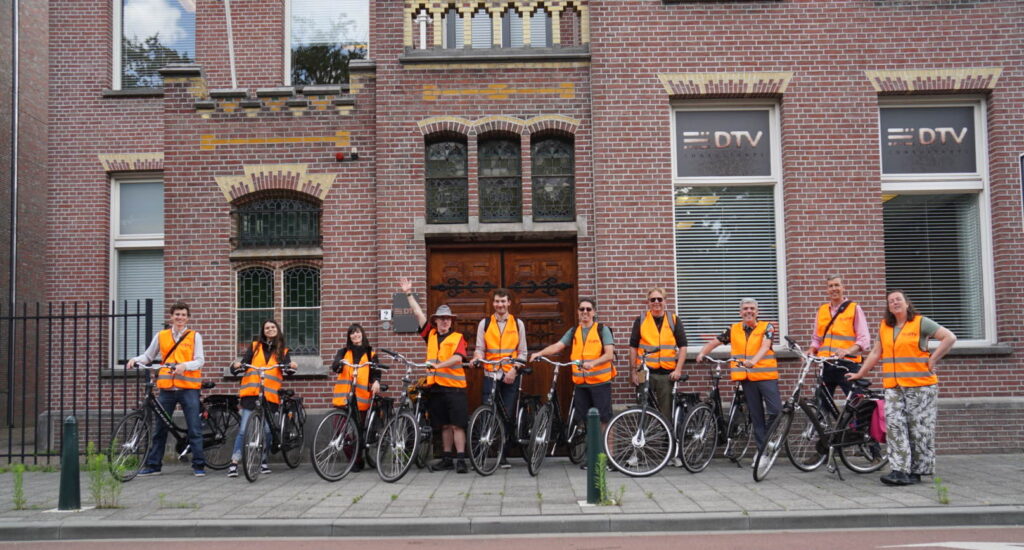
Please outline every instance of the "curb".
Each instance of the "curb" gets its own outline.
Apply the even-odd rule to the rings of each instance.
[[[672,514],[505,516],[466,518],[281,519],[121,521],[87,522],[74,520],[35,522],[0,522],[0,541],[33,541],[98,539],[271,538],[282,537],[286,532],[298,537],[400,537],[535,534],[662,532],[898,528],[945,526],[1024,526],[1024,506],[981,506],[971,507],[896,509],[881,509],[852,514],[848,511],[826,511]]]

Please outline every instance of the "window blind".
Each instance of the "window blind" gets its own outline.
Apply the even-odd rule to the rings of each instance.
[[[164,270],[162,250],[123,250],[117,252],[116,313],[126,313],[131,314],[144,312],[144,300],[153,299],[153,327],[154,332],[162,329],[168,317],[165,309],[164,296]],[[143,321],[138,322],[134,319],[119,319],[115,324],[115,356],[119,364],[123,365],[127,359],[140,355],[150,343],[146,339],[146,328]]]

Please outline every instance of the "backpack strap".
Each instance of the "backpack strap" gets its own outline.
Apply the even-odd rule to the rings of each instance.
[[[191,333],[193,331],[187,330],[180,339],[175,342],[175,343],[166,355],[166,357],[162,357],[159,364],[164,364],[167,357],[171,356],[181,342],[185,340]]]

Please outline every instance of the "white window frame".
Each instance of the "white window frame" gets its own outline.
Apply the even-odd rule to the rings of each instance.
[[[677,186],[684,185],[709,187],[722,186],[753,186],[774,187],[773,195],[775,224],[776,266],[778,286],[777,297],[779,308],[777,334],[782,335],[788,333],[788,317],[786,255],[784,232],[784,215],[781,143],[781,118],[779,102],[774,99],[737,101],[719,100],[690,100],[673,103],[670,110],[671,130],[671,158],[672,182],[667,199],[675,212],[674,191]],[[722,111],[768,111],[770,143],[770,174],[766,176],[722,177],[679,177],[677,168],[676,113],[682,111]],[[675,286],[678,280],[676,239],[673,234],[673,287],[678,297],[678,290]],[[688,351],[698,351],[704,344],[693,339],[688,346]],[[739,322],[739,300],[744,296],[736,296],[736,318]],[[777,351],[786,347],[778,340],[772,348]],[[675,313],[685,320],[685,316],[679,313],[677,298]]]
[[[122,52],[122,41],[123,0],[112,0],[112,87],[113,90],[121,90],[122,80],[122,70],[121,66]]]
[[[232,326],[232,339],[238,335],[238,312],[243,310],[238,307],[238,274],[246,269],[258,268],[269,269],[272,273],[273,301],[272,308],[272,318],[283,324],[285,312],[291,310],[317,310],[320,316],[318,339],[320,348],[318,355],[296,355],[297,358],[313,358],[317,360],[324,354],[323,325],[323,266],[302,262],[285,265],[273,265],[261,263],[251,264],[232,268],[232,309],[233,313]],[[319,271],[321,296],[320,304],[314,308],[305,308],[285,307],[285,272],[291,268],[306,267]],[[303,362],[297,359],[299,363],[305,365],[310,361]],[[287,334],[289,328],[285,325],[284,330]],[[246,309],[247,312],[253,309]]]
[[[292,14],[293,0],[285,0],[284,42],[283,46],[284,68],[283,82],[285,86],[292,86],[291,73],[291,38],[292,24],[291,26]],[[373,4],[373,0],[366,0],[368,7],[368,33],[370,30],[370,23],[369,19],[372,14]],[[372,59],[371,52],[372,45],[369,39],[373,37],[368,35],[366,59]]]
[[[155,175],[137,176],[112,177],[110,189],[111,194],[110,207],[110,244],[108,253],[109,259],[108,267],[109,271],[109,300],[114,303],[117,299],[119,264],[119,252],[129,250],[161,250],[165,248],[164,239],[165,233],[120,235],[120,217],[121,207],[120,194],[121,186],[144,183],[164,183],[164,177]],[[154,310],[153,315],[154,326],[158,327],[165,318],[165,312]],[[124,368],[114,363],[117,350],[111,349],[111,362],[114,368]]]
[[[973,107],[976,160],[976,171],[972,173],[905,174],[881,174],[881,190],[883,194],[889,193],[931,195],[938,194],[960,194],[977,193],[978,197],[982,268],[982,290],[984,313],[984,337],[980,339],[958,339],[955,348],[988,347],[996,344],[996,315],[994,291],[994,267],[987,141],[987,103],[984,97],[972,96],[943,96],[939,97],[879,98],[878,138],[879,160],[882,154],[881,136],[884,130],[881,126],[881,108]],[[937,342],[930,342],[931,348],[937,346]]]

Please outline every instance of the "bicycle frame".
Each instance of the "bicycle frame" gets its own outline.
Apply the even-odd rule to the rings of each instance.
[[[727,365],[735,359],[720,360],[709,356],[704,358],[716,364],[711,373],[712,381],[712,387],[708,399],[704,401],[709,404],[715,417],[718,429],[718,444],[722,445],[728,443],[729,433],[729,419],[735,416],[739,408],[743,406],[745,399],[742,385],[737,382],[734,389],[733,397],[728,414],[726,414],[722,403],[720,386],[723,375],[721,365]],[[740,461],[743,455],[727,457],[738,466],[741,466]]]
[[[140,403],[139,409],[143,411],[145,422],[151,425],[154,417],[160,420],[167,429],[167,433],[175,439],[176,443],[175,449],[179,450],[178,459],[182,461],[191,449],[188,437],[187,427],[183,428],[173,421],[172,412],[168,413],[159,403],[153,391],[155,385],[153,376],[147,372],[147,379],[145,389],[145,396]],[[160,365],[139,365],[135,367],[148,371],[157,371],[165,366],[173,368],[176,364],[162,364]],[[206,410],[205,402],[200,399],[200,419],[202,419]],[[209,389],[214,385],[210,383],[203,383],[203,389]],[[204,438],[204,445],[208,441]],[[207,435],[204,430],[203,436]]]
[[[355,421],[360,433],[364,434],[362,445],[364,449],[372,445],[370,429],[385,400],[379,394],[372,397],[370,407],[366,412],[365,422],[361,422],[356,395],[356,388],[359,370],[363,368],[370,368],[375,364],[371,362],[365,362],[357,365],[341,359],[341,364],[352,368],[352,376],[350,388],[345,407]],[[384,370],[389,370],[385,365],[376,364],[377,368]],[[385,391],[387,387],[382,385],[381,392]],[[338,383],[335,379],[331,383]]]

